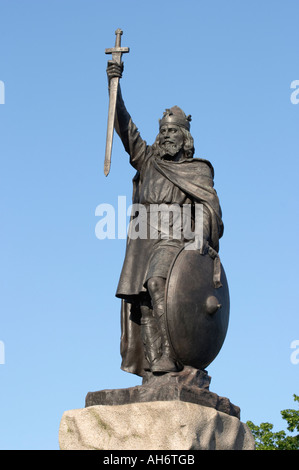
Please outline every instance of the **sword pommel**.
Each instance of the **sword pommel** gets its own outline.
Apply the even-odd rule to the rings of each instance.
[[[115,43],[115,47],[120,47],[121,43],[121,37],[123,33],[123,32],[119,27],[115,32],[116,38]]]

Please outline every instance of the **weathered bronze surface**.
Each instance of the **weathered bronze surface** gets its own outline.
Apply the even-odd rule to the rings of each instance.
[[[223,344],[227,332],[229,317],[229,294],[227,281],[223,266],[221,266],[220,279],[222,285],[216,288],[213,279],[215,272],[214,261],[208,253],[202,254],[197,250],[187,250],[184,247],[175,259],[169,273],[166,288],[166,314],[169,338],[174,354],[182,364],[187,364],[198,369],[205,369],[217,356]]]
[[[113,139],[114,126],[116,105],[117,93],[119,82],[119,77],[116,76],[112,78],[110,82],[109,99],[108,121],[107,126],[106,148],[105,152],[104,173],[106,177],[109,174],[110,170]],[[123,53],[129,53],[129,47],[121,47],[121,36],[123,32],[120,28],[115,31],[116,37],[114,48],[109,48],[105,50],[105,54],[112,54],[112,60],[121,66],[121,58]]]
[[[205,371],[196,370],[190,367],[186,366],[182,372],[170,373],[158,376],[151,374],[146,375],[141,386],[132,387],[121,389],[109,389],[91,392],[86,395],[85,404],[86,407],[100,405],[112,406],[133,403],[139,403],[155,401],[180,401],[198,404],[204,406],[209,407],[240,419],[240,408],[232,403],[228,398],[219,396],[209,390],[210,378]]]
[[[167,109],[160,120],[157,138],[150,146],[141,136],[125,106],[118,81],[122,76],[121,54],[129,50],[120,47],[120,31],[117,35],[116,47],[105,52],[113,53],[113,60],[108,62],[107,71],[110,93],[110,107],[108,125],[107,150],[105,160],[105,175],[109,173],[113,124],[136,171],[133,181],[133,206],[124,262],[116,294],[122,300],[121,319],[122,332],[121,341],[122,369],[144,377],[178,374],[188,367],[202,370],[213,361],[219,352],[225,339],[229,317],[229,292],[225,273],[219,257],[219,240],[223,234],[222,213],[217,193],[214,188],[214,168],[208,160],[194,157],[194,141],[190,132],[191,116],[186,114],[177,106]],[[199,233],[196,216],[198,205],[203,209]],[[136,235],[136,227],[143,225],[144,230]],[[186,233],[186,219],[191,229]],[[187,219],[184,210],[190,208]]]

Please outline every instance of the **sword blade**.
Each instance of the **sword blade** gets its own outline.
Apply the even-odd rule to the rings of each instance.
[[[111,78],[110,87],[109,103],[108,118],[107,128],[106,147],[105,154],[104,169],[104,173],[106,177],[109,174],[111,165],[111,157],[113,140],[114,128],[115,117],[116,105],[117,96],[119,81],[119,77]]]
[[[110,82],[109,102],[108,117],[107,130],[106,145],[104,167],[104,173],[106,177],[109,174],[111,165],[111,158],[113,139],[115,119],[116,106],[119,81],[119,77],[113,77]],[[110,48],[105,50],[105,54],[112,54],[112,60],[116,62],[121,66],[121,59],[123,53],[129,53],[129,47],[121,47],[121,36],[123,33],[121,29],[117,29],[115,32],[116,35],[115,46],[114,48]]]

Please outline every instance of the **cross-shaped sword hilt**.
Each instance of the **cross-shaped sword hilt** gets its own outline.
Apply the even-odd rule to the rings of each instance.
[[[107,54],[112,54],[112,60],[116,61],[120,66],[121,63],[121,57],[123,53],[127,53],[131,50],[127,47],[121,47],[121,37],[123,33],[123,31],[122,30],[118,28],[115,32],[116,35],[115,46],[114,48],[109,48],[105,50],[106,55]]]

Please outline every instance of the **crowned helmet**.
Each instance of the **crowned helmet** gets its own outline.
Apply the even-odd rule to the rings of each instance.
[[[177,106],[173,107],[164,111],[162,119],[159,120],[159,127],[160,127],[166,124],[173,124],[184,128],[190,131],[190,129],[191,115],[186,116],[186,115],[182,110],[182,109]]]

